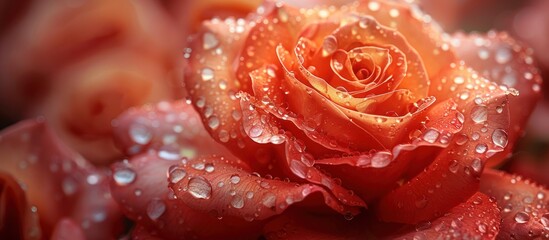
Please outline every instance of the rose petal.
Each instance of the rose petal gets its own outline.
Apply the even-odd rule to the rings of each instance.
[[[396,182],[403,177],[404,174],[412,169],[422,169],[431,162],[441,148],[447,147],[450,139],[463,128],[462,123],[463,115],[456,110],[456,104],[451,100],[434,106],[428,113],[427,118],[431,120],[425,124],[423,131],[417,130],[417,136],[404,143],[399,144],[389,151],[366,152],[343,157],[339,156],[316,160],[315,164],[326,170],[334,176],[338,176],[342,180],[342,184],[353,191],[363,199],[369,201],[376,198],[389,191],[396,186]]]
[[[494,200],[483,194],[478,192],[466,201],[456,206],[439,218],[430,222],[419,223],[416,227],[416,231],[394,238],[397,239],[494,239],[500,228],[500,212]]]
[[[549,233],[549,212],[548,208],[549,191],[546,189],[520,176],[507,174],[499,171],[487,169],[481,177],[480,191],[496,199],[498,205],[502,211],[502,219],[501,230],[497,239],[524,239],[547,238]]]
[[[236,95],[240,90],[250,88],[235,78],[233,70],[233,60],[238,58],[238,50],[243,48],[244,41],[250,27],[249,23],[245,21],[237,21],[230,19],[223,21],[216,19],[204,23],[199,32],[191,42],[187,54],[189,65],[185,74],[185,85],[196,109],[200,114],[206,128],[215,139],[219,141],[218,136],[227,134],[232,137],[223,143],[236,155],[254,164],[255,153],[269,147],[258,145],[250,139],[246,135],[241,129],[242,112]],[[257,166],[258,170],[267,166]]]
[[[113,121],[114,133],[117,141],[127,154],[132,155],[145,152],[150,149],[154,149],[158,151],[160,157],[166,160],[179,160],[183,157],[194,158],[201,154],[207,154],[230,155],[226,148],[213,140],[203,126],[200,117],[193,108],[192,106],[182,101],[169,102],[161,102],[155,105],[148,105],[138,108],[134,108],[130,109]],[[228,140],[230,136],[228,132],[226,135],[220,134],[219,138],[221,142]]]
[[[40,239],[41,235],[41,231],[36,211],[32,211],[24,191],[16,181],[10,175],[0,171],[0,238],[5,239]]]
[[[450,140],[450,146],[439,154],[429,167],[401,187],[393,191],[381,200],[378,213],[383,220],[407,223],[415,223],[436,217],[463,201],[476,192],[478,188],[478,178],[487,160],[495,154],[502,151],[507,145],[506,134],[509,130],[508,92],[502,90],[496,85],[478,77],[475,73],[462,67],[449,68],[454,73],[445,75],[445,79],[463,78],[464,83],[460,85],[455,83],[437,84],[439,88],[435,91],[437,99],[443,99],[454,98],[458,105],[458,110],[463,113],[463,130]],[[466,91],[470,92],[470,97],[464,99],[454,96]],[[400,206],[398,213],[393,210]],[[448,95],[443,97],[442,93]]]
[[[80,156],[63,145],[42,120],[28,120],[6,129],[0,135],[0,154],[4,159],[0,164],[1,169],[9,171],[25,188],[29,203],[36,207],[40,219],[43,236],[50,236],[55,225],[61,218],[68,217],[82,226],[87,239],[104,239],[117,235],[121,230],[119,225],[121,218],[114,202],[111,198],[105,179],[105,174],[92,166]]]
[[[206,212],[212,212],[220,217],[229,216],[242,218],[249,221],[262,220],[280,214],[293,204],[302,202],[306,205],[312,204],[316,209],[324,204],[340,213],[348,213],[352,210],[335,199],[331,194],[321,187],[310,184],[299,184],[273,179],[266,179],[257,176],[232,164],[230,159],[220,158],[204,158],[197,161],[187,163],[171,169],[169,177],[172,181],[170,187],[175,193],[178,199],[194,209]],[[323,204],[319,204],[318,199],[311,196],[320,196],[324,197]],[[212,171],[207,171],[203,166],[210,166]]]
[[[53,240],[64,240],[68,239],[81,240],[85,240],[86,238],[80,226],[75,223],[75,222],[68,218],[62,218],[57,224],[54,230],[50,239]]]
[[[430,16],[423,13],[417,5],[402,1],[387,1],[370,0],[366,1],[359,1],[358,4],[349,4],[349,10],[341,10],[344,12],[356,12],[363,15],[371,16],[385,26],[395,28],[417,52],[420,56],[430,79],[440,74],[440,71],[444,69],[446,63],[455,61],[456,57],[449,49],[449,44],[445,42],[444,35],[441,28],[438,25]],[[410,85],[410,89],[415,89],[414,85]]]
[[[453,36],[453,43],[460,58],[464,60],[467,65],[472,67],[486,78],[492,81],[510,88],[514,88],[519,91],[519,96],[510,99],[509,106],[511,113],[511,130],[508,134],[508,138],[509,146],[514,146],[515,141],[523,134],[524,129],[523,127],[528,119],[541,95],[541,84],[542,80],[537,69],[534,65],[531,50],[516,41],[504,33],[490,32],[486,35],[472,34],[468,35],[460,33]],[[503,155],[488,162],[490,166],[496,165],[508,155],[512,149],[511,147],[499,155]]]
[[[216,215],[206,212],[199,211],[186,205],[180,200],[174,198],[174,194],[168,187],[168,175],[170,167],[181,162],[168,161],[158,157],[158,153],[154,149],[146,153],[134,157],[128,162],[121,162],[112,166],[114,174],[111,183],[113,198],[117,201],[127,217],[137,222],[138,226],[143,226],[151,236],[156,236],[166,239],[191,238],[208,239],[231,238],[246,239],[258,236],[259,222],[248,222],[242,219],[227,216],[219,220]]]

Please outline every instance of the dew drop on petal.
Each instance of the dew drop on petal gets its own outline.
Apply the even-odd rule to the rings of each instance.
[[[481,154],[485,152],[486,152],[487,148],[487,145],[483,143],[479,144],[477,144],[475,148],[475,152]]]
[[[207,32],[203,34],[203,47],[205,50],[209,50],[216,47],[219,43],[219,41],[216,36],[213,33]]]
[[[476,123],[482,123],[486,121],[487,121],[488,113],[487,107],[483,106],[476,106],[472,109],[471,114],[471,116],[472,120]]]
[[[333,35],[329,35],[324,39],[322,47],[322,55],[325,57],[329,56],[337,50],[337,40]]]
[[[521,224],[524,223],[528,222],[530,219],[530,218],[529,214],[528,214],[524,212],[520,211],[521,212],[517,212],[514,218],[516,222]]]
[[[214,130],[218,128],[220,124],[219,118],[215,117],[217,116],[213,116],[208,119],[208,125],[211,129],[215,129]]]
[[[380,152],[373,155],[371,161],[371,166],[375,168],[383,168],[389,165],[392,157],[390,153],[382,152]]]
[[[546,230],[549,230],[549,213],[547,213],[543,214],[540,218],[540,221]]]
[[[182,180],[186,175],[187,174],[185,170],[178,167],[174,167],[176,168],[171,169],[169,173],[169,178],[170,182],[174,184]]]
[[[232,175],[230,178],[230,182],[233,184],[237,184],[239,183],[241,179],[240,179],[239,175],[235,174],[236,175]]]
[[[214,77],[214,70],[210,68],[206,67],[201,70],[201,76],[203,81],[209,81],[213,79]]]
[[[139,123],[136,123],[131,125],[129,129],[129,133],[130,137],[135,143],[143,145],[147,144],[151,141],[152,137],[152,133],[148,127],[144,125]]]
[[[378,11],[380,9],[380,5],[379,3],[375,1],[372,1],[368,3],[368,9],[372,11]]]
[[[233,208],[240,209],[244,207],[244,201],[243,197],[239,195],[234,195],[236,196],[233,196],[231,201],[231,205]]]
[[[263,132],[263,128],[260,126],[255,125],[257,126],[252,126],[249,131],[248,135],[252,138],[257,138],[261,136]]]
[[[501,48],[497,50],[496,49],[495,58],[496,62],[500,64],[504,64],[510,61],[512,55],[509,48]]]
[[[453,173],[456,173],[459,169],[459,164],[457,160],[451,160],[449,166],[449,171]]]
[[[161,216],[163,215],[166,209],[166,206],[163,200],[156,198],[154,198],[148,203],[147,208],[147,213],[148,217],[152,220],[156,220]]]
[[[471,164],[471,168],[476,172],[480,172],[482,169],[482,163],[480,159],[476,158],[474,159],[473,160]]]
[[[430,143],[435,143],[438,138],[440,134],[437,130],[433,129],[429,129],[424,133],[423,137],[423,141],[424,140]]]
[[[114,173],[113,174],[113,178],[115,182],[116,183],[121,186],[129,185],[130,184],[134,182],[136,178],[137,173],[136,175],[135,171],[129,168],[123,168],[119,169],[116,169]]]
[[[207,180],[202,177],[193,177],[189,180],[188,185],[188,192],[194,197],[198,199],[208,199],[210,198],[212,193],[212,189],[211,185]]]
[[[494,144],[495,145],[499,147],[504,148],[507,146],[508,142],[508,136],[505,130],[501,129],[495,129],[493,133],[492,134],[492,140]]]
[[[269,192],[264,195],[261,203],[262,203],[265,207],[270,208],[274,207],[276,203],[276,195],[270,192]]]

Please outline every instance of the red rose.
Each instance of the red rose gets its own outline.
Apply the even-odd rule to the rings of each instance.
[[[114,165],[114,171],[133,169],[141,179],[129,186],[113,181],[113,193],[130,217],[139,223],[134,236],[219,238],[255,238],[262,233],[266,238],[331,237],[411,237],[472,236],[492,239],[499,231],[499,220],[517,212],[500,212],[494,201],[479,191],[479,184],[486,161],[500,162],[516,139],[538,96],[540,79],[528,51],[505,35],[492,33],[487,36],[450,36],[441,32],[433,21],[410,4],[380,1],[361,1],[339,7],[319,7],[311,9],[298,9],[269,1],[245,19],[214,19],[206,21],[190,41],[183,55],[187,59],[184,83],[198,117],[183,103],[158,105],[155,109],[146,108],[129,112],[116,122],[120,142],[129,154],[138,154],[131,162]],[[209,142],[195,122],[199,118],[217,143]],[[520,233],[532,226],[507,224],[504,230]],[[151,173],[167,171],[170,190],[154,188],[165,180],[163,175]],[[475,217],[463,217],[466,212],[483,215],[481,226]],[[185,137],[178,133],[185,129],[195,132]],[[147,197],[135,197],[133,193],[140,189]],[[487,62],[478,65],[474,57],[478,55]],[[517,97],[518,91],[503,84],[528,93]],[[458,230],[449,224],[458,220]],[[361,230],[361,225],[378,226]],[[219,143],[230,149],[228,155]],[[534,220],[541,224],[542,219],[538,216]]]

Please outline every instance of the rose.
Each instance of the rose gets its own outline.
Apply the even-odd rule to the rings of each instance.
[[[256,168],[268,169],[280,162],[252,161],[257,149],[265,153],[269,142],[276,144],[286,141],[286,159],[281,171],[290,170],[296,178],[330,187],[332,183],[321,177],[310,179],[304,173],[311,171],[322,176],[313,164],[342,180],[342,186],[369,202],[379,198],[378,211],[381,218],[390,221],[413,223],[433,218],[471,196],[478,187],[478,176],[488,158],[503,150],[516,134],[509,129],[507,89],[484,79],[461,62],[452,45],[428,18],[406,4],[362,1],[336,9],[325,8],[303,11],[276,4],[266,4],[247,20],[213,20],[205,23],[190,45],[187,55],[189,62],[186,77],[186,87],[211,134]],[[354,199],[342,189],[333,189],[342,202]],[[398,180],[404,180],[405,184],[387,194]],[[294,142],[305,147],[307,154],[300,153]],[[512,119],[513,126],[525,120]],[[514,109],[516,115],[521,115],[521,109]],[[434,183],[448,187],[435,188]],[[439,194],[446,197],[429,199]],[[455,178],[447,178],[447,174],[454,174]]]
[[[543,219],[535,217],[536,224],[519,225],[508,222],[518,215],[520,221],[529,221],[519,209],[501,214],[492,200],[478,191],[483,168],[488,159],[503,151],[517,135],[508,126],[521,126],[531,108],[518,109],[513,101],[516,91],[487,80],[463,63],[461,59],[469,61],[484,48],[496,59],[492,63],[472,66],[487,71],[504,66],[530,77],[515,78],[519,86],[535,90],[540,80],[524,48],[503,35],[473,37],[475,42],[488,41],[492,43],[459,48],[467,40],[443,34],[429,18],[407,4],[373,1],[364,1],[337,8],[296,9],[280,4],[267,3],[246,19],[215,19],[204,23],[184,53],[187,60],[185,83],[190,99],[212,137],[230,149],[237,157],[224,154],[221,146],[207,142],[193,118],[198,117],[180,103],[159,105],[156,109],[146,108],[128,113],[116,121],[120,142],[130,154],[139,153],[131,161],[113,166],[114,172],[132,169],[141,180],[128,186],[113,180],[113,194],[131,219],[137,220],[136,236],[184,236],[206,238],[226,237],[255,238],[262,229],[265,237],[271,238],[284,233],[294,237],[307,233],[318,237],[337,236],[343,232],[353,236],[389,236],[375,227],[364,231],[355,226],[377,225],[382,230],[388,227],[367,218],[375,214],[383,221],[412,224],[419,223],[417,233],[409,233],[411,225],[390,225],[389,231],[396,235],[441,237],[445,234],[490,238],[499,232],[499,221],[504,218],[503,233],[516,230],[522,234],[543,228]],[[348,223],[339,221],[319,208],[323,203],[351,220],[367,202],[374,208]],[[501,208],[506,200],[499,187],[483,187],[482,191],[496,197]],[[507,177],[485,177],[484,186],[507,186],[501,181]],[[194,137],[177,137],[183,126],[191,126]],[[167,168],[170,191],[156,188],[164,179]],[[453,220],[462,223],[459,232],[448,224]],[[495,82],[504,82],[504,75],[488,76]],[[179,229],[177,223],[188,222],[188,229]],[[505,56],[495,53],[502,48],[509,50]],[[146,194],[143,198],[132,195],[137,190]],[[301,184],[288,184],[280,178]],[[324,197],[319,203],[314,194]],[[212,151],[222,156],[208,156]]]

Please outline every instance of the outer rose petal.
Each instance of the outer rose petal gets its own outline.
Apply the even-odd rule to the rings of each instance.
[[[306,205],[317,208],[323,206],[315,196],[320,196],[324,198],[323,203],[340,213],[350,213],[353,209],[341,204],[331,194],[321,187],[313,184],[299,184],[273,179],[267,179],[256,176],[247,171],[240,168],[229,159],[219,158],[207,158],[189,162],[174,168],[170,169],[169,178],[171,182],[170,187],[175,193],[178,199],[194,209],[213,213],[219,216],[232,216],[242,218],[249,221],[262,220],[281,213],[294,204],[302,202]]]
[[[0,238],[5,239],[40,239],[41,235],[40,226],[38,222],[38,217],[36,211],[32,211],[24,191],[18,183],[10,175],[0,171]]]
[[[494,239],[500,228],[500,212],[494,200],[483,194],[478,192],[472,196],[467,201],[456,206],[439,218],[431,222],[426,222],[421,224],[416,227],[416,231],[394,239],[408,239],[406,240],[418,239]]]
[[[456,34],[452,41],[458,55],[464,60],[467,65],[472,67],[486,78],[492,81],[510,88],[514,88],[519,91],[519,96],[510,99],[509,106],[510,110],[513,114],[510,115],[511,130],[508,134],[509,146],[514,146],[515,141],[523,134],[524,129],[523,127],[528,119],[541,95],[541,84],[542,80],[537,69],[534,65],[531,50],[522,45],[511,38],[505,33],[489,32],[486,36],[474,34],[468,35],[461,34]],[[502,156],[493,158],[489,163],[490,166],[497,165],[513,148],[509,147],[506,151],[500,154]]]
[[[178,160],[182,157],[194,158],[201,154],[214,154],[230,156],[226,148],[213,140],[203,126],[200,117],[192,106],[182,101],[176,101],[171,103],[163,102],[153,105],[146,105],[142,107],[130,109],[113,121],[114,133],[117,142],[127,154],[132,155],[145,152],[150,149],[154,149],[158,151],[161,158],[168,160]],[[231,136],[227,135],[225,136],[219,136],[223,139],[227,139]]]
[[[49,237],[56,223],[61,219],[67,217],[79,223],[84,229],[84,233],[88,239],[104,239],[115,236],[119,233],[121,217],[106,185],[104,173],[94,168],[80,156],[61,143],[42,120],[28,120],[4,130],[0,135],[0,154],[4,160],[0,162],[0,168],[11,173],[25,188],[29,203],[36,207],[40,219],[43,235]]]
[[[113,164],[114,176],[123,176],[111,179],[111,187],[113,196],[127,216],[145,228],[149,235],[156,236],[166,239],[194,238],[203,239],[217,239],[221,238],[240,239],[252,239],[257,237],[260,222],[248,222],[240,218],[226,217],[219,219],[211,213],[199,211],[186,205],[180,200],[175,198],[173,193],[168,187],[168,180],[167,175],[171,166],[181,163],[181,161],[172,161],[159,158],[156,151],[152,150],[147,153],[135,156],[128,162]]]
[[[450,140],[451,145],[439,154],[430,166],[410,181],[386,196],[381,200],[378,213],[383,220],[407,223],[415,223],[439,216],[459,203],[465,200],[477,191],[479,182],[478,178],[483,169],[485,162],[495,154],[502,151],[507,145],[507,134],[509,127],[508,93],[487,80],[480,78],[474,72],[463,67],[449,67],[450,74],[443,75],[446,82],[434,83],[432,93],[439,99],[454,98],[458,105],[458,110],[462,112],[464,117],[463,130]],[[461,78],[458,83],[450,82],[450,79]],[[466,98],[456,97],[464,94],[468,94]]]
[[[546,189],[520,176],[507,174],[499,171],[487,169],[481,178],[480,190],[486,194],[496,199],[498,205],[502,211],[502,221],[501,230],[497,239],[545,239],[549,238],[549,191]]]
[[[415,168],[423,170],[426,165],[432,162],[434,156],[439,153],[441,148],[448,147],[449,140],[456,133],[462,130],[463,115],[456,110],[456,104],[451,100],[439,104],[432,107],[428,113],[427,118],[431,120],[425,124],[423,131],[417,130],[417,136],[408,142],[402,143],[396,146],[390,151],[366,152],[349,156],[339,156],[318,160],[314,163],[326,170],[334,176],[341,178],[343,185],[353,190],[366,201],[370,201],[381,196],[389,191],[396,186],[396,182],[405,177],[404,174],[409,170]]]
[[[268,146],[259,146],[246,135],[242,128],[242,112],[236,95],[243,87],[242,83],[237,81],[233,69],[234,60],[238,58],[238,51],[243,48],[245,37],[249,29],[249,23],[245,21],[237,21],[230,19],[223,21],[215,19],[204,23],[199,32],[191,42],[186,54],[188,61],[188,67],[185,74],[185,86],[196,109],[200,114],[206,128],[216,140],[223,143],[236,155],[247,161],[259,171],[267,168],[267,163],[255,161],[257,152],[268,151]],[[227,140],[226,135],[232,136]]]

